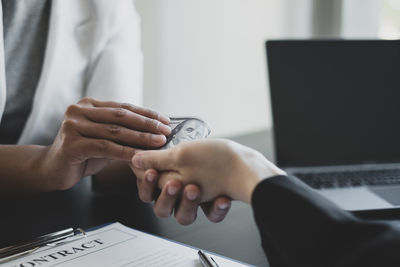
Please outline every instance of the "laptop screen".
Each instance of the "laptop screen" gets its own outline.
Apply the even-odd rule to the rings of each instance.
[[[400,162],[400,41],[368,40],[358,41],[330,40],[310,41],[270,41],[266,42],[270,85],[276,156],[277,162],[281,167],[294,166],[312,166],[369,163]]]

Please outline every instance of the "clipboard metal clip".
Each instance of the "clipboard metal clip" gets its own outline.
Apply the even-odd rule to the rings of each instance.
[[[6,247],[0,249],[0,264],[4,263],[35,252],[38,250],[47,246],[54,247],[75,241],[87,237],[87,233],[83,229],[79,228],[73,229],[72,227],[67,229],[37,237],[30,241],[24,242],[19,244]]]

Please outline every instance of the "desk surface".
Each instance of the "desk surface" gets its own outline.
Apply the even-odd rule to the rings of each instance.
[[[234,202],[230,213],[223,222],[215,224],[208,221],[199,210],[198,218],[195,223],[189,226],[180,226],[173,218],[165,219],[159,219],[153,213],[151,205],[141,202],[135,193],[117,194],[100,194],[92,192],[90,179],[84,179],[71,189],[61,192],[54,192],[35,197],[17,198],[6,198],[0,199],[0,248],[13,243],[26,240],[39,235],[70,227],[79,227],[88,228],[110,222],[118,221],[130,227],[217,253],[229,257],[259,266],[269,266],[261,247],[261,242],[254,221],[251,207],[242,203]],[[270,158],[272,154],[272,142],[269,132],[264,131],[259,133],[231,138],[240,143],[256,148]]]

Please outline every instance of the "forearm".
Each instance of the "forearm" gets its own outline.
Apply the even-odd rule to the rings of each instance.
[[[4,196],[20,194],[31,194],[50,191],[54,190],[48,178],[43,170],[43,162],[47,152],[48,148],[44,146],[26,145],[0,145],[0,195]]]

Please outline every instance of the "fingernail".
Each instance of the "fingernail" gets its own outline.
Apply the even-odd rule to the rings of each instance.
[[[177,188],[173,186],[169,185],[167,190],[169,195],[173,196],[174,195],[178,192],[178,188]]]
[[[187,193],[186,191],[186,196],[189,200],[193,201],[195,200],[199,197],[199,193],[195,191],[188,191]]]
[[[149,173],[146,177],[147,181],[151,183],[155,181],[156,177],[154,173]]]
[[[159,145],[163,145],[166,141],[166,137],[163,135],[152,135],[151,138],[153,143]]]
[[[166,124],[169,124],[170,120],[170,119],[169,117],[162,114],[159,114],[158,119],[159,120]]]
[[[230,205],[227,203],[220,203],[219,205],[218,203],[218,208],[222,210],[223,210],[227,209]]]
[[[134,167],[138,168],[142,168],[142,161],[141,157],[137,154],[133,157],[132,161],[132,165],[133,163]]]
[[[170,126],[168,126],[160,122],[159,124],[158,122],[158,127],[157,127],[160,132],[166,135],[169,135],[171,132],[172,131]]]

